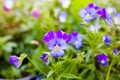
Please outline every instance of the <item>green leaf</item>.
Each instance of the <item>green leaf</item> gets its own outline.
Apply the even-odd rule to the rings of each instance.
[[[52,70],[48,72],[47,78],[48,78],[55,72]]]
[[[3,49],[8,52],[12,52],[12,48],[15,47],[17,47],[17,44],[13,42],[9,42],[7,43],[3,46]]]
[[[63,74],[59,76],[70,79],[77,79],[75,78],[79,79],[80,78],[76,76],[76,75],[68,73],[63,73]]]
[[[88,62],[90,58],[92,51],[90,50],[89,49],[86,55],[86,62]]]
[[[1,46],[7,41],[13,37],[9,35],[8,36],[0,37],[0,46]]]

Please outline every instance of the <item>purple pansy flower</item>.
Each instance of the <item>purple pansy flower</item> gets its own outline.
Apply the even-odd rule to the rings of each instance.
[[[81,9],[79,13],[80,16],[82,17],[83,21],[88,22],[96,18],[96,14],[99,9],[100,8],[93,3],[92,3],[88,4],[88,5],[86,9]]]
[[[31,12],[31,13],[35,18],[39,18],[40,16],[40,10],[36,8],[37,9],[33,9]]]
[[[4,9],[6,11],[10,11],[12,9],[14,2],[14,0],[4,0],[3,10]]]
[[[96,57],[98,61],[99,64],[103,66],[106,66],[108,63],[108,58],[107,54],[103,53],[96,56]]]
[[[65,22],[67,17],[67,13],[65,12],[61,12],[58,17],[58,18],[61,23]]]
[[[103,39],[106,45],[109,46],[111,42],[111,37],[110,36],[106,34],[106,35],[103,36]]]
[[[119,50],[118,49],[118,48],[115,48],[113,51],[113,52],[116,56]]]
[[[20,58],[16,56],[10,56],[9,60],[10,64],[12,64],[17,68],[21,67],[20,66],[20,61],[19,63],[20,59]]]
[[[104,8],[103,8],[97,12],[97,14],[104,18],[104,20],[105,18],[108,25],[109,26],[113,25],[111,24],[112,22],[112,18],[110,14],[108,14],[107,10]]]
[[[82,36],[80,36],[77,32],[73,31],[70,36],[70,41],[68,42],[71,42],[74,46],[76,49],[80,49],[82,46],[82,40],[83,40]]]
[[[58,32],[48,31],[50,32],[46,33],[43,39],[44,42],[48,45],[48,49],[51,50],[51,54],[52,56],[57,58],[64,55],[64,51],[62,51],[68,48],[67,40],[68,42],[69,37],[70,36],[61,30],[56,31]]]
[[[47,65],[48,63],[48,54],[47,53],[43,53],[40,57]]]

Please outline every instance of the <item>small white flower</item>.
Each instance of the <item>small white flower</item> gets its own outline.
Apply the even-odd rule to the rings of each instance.
[[[92,25],[87,29],[90,31],[94,33],[94,32],[98,32],[98,30],[102,27],[99,25],[95,25],[97,26]]]
[[[59,4],[60,2],[63,8],[68,8],[71,2],[70,0],[59,0]]]
[[[59,21],[63,23],[64,22],[65,22],[67,17],[67,13],[65,12],[61,12],[59,16],[58,17]]]
[[[9,9],[11,9],[13,7],[14,1],[15,0],[5,0],[4,2],[4,6]]]

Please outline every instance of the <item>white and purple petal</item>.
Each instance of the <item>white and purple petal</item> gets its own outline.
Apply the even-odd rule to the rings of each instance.
[[[58,42],[54,39],[53,39],[49,41],[48,44],[48,48],[49,50],[53,50],[57,43]]]
[[[59,49],[63,49],[63,50],[68,48],[68,45],[65,40],[61,39],[58,39],[57,41],[57,45],[61,48]]]
[[[6,11],[10,11],[12,8],[15,1],[13,0],[4,0],[3,10],[4,9]]]
[[[57,49],[59,50],[53,50],[51,51],[51,55],[56,58],[60,57],[64,55],[64,51],[61,49]]]
[[[79,12],[79,14],[82,18],[86,16],[87,12],[86,9],[81,9]]]
[[[67,17],[67,13],[65,12],[61,12],[58,17],[59,21],[62,23],[64,23],[65,22]]]

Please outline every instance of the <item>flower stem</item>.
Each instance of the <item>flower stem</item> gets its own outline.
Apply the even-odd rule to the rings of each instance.
[[[33,66],[39,70],[40,70],[41,73],[45,75],[47,74],[41,70],[35,65],[31,59],[27,56],[28,60],[33,64]]]
[[[109,80],[110,71],[112,67],[114,61],[114,57],[109,67],[107,74],[106,80]]]

